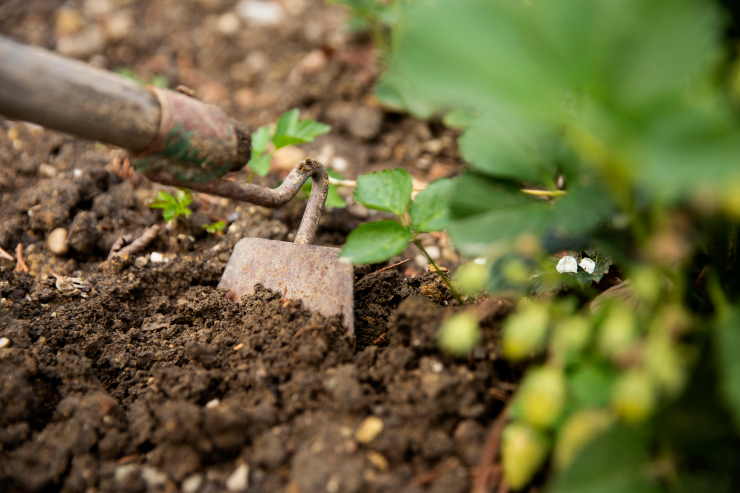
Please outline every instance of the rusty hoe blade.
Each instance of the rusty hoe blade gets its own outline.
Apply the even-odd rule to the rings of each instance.
[[[271,189],[250,185],[232,188],[233,182],[226,182],[202,184],[208,193],[214,193],[273,207],[290,200],[309,176],[313,178],[312,191],[297,233],[294,243],[258,238],[243,238],[237,243],[224,271],[219,287],[226,290],[229,297],[236,300],[245,295],[253,294],[258,284],[281,293],[285,298],[301,300],[307,309],[318,312],[325,316],[341,315],[349,336],[354,336],[353,303],[353,270],[351,265],[339,260],[339,249],[312,244],[328,190],[328,178],[324,167],[316,161],[306,160],[292,171],[280,187]],[[219,188],[225,184],[230,187],[227,191]]]

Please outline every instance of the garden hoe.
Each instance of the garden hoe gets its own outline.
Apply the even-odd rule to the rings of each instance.
[[[274,208],[284,204],[293,198],[307,179],[312,177],[313,185],[306,209],[293,243],[257,238],[243,238],[236,245],[219,285],[234,300],[253,293],[257,284],[279,292],[287,298],[301,300],[306,308],[327,316],[342,315],[349,334],[353,335],[353,274],[351,265],[339,261],[339,249],[312,245],[327,194],[328,178],[325,168],[316,161],[308,159],[300,163],[277,188],[272,189],[251,184],[239,184],[222,178],[226,173],[242,168],[250,157],[250,135],[245,127],[230,118],[220,109],[178,92],[152,87],[144,87],[128,79],[49,52],[45,50],[20,44],[0,36],[0,113],[8,118],[28,121],[83,138],[119,146],[130,151],[135,168],[149,179],[167,185],[181,187]]]

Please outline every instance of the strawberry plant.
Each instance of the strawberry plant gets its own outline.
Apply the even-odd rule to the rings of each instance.
[[[448,201],[410,199],[410,183],[397,171],[376,175],[354,197],[362,204],[394,214],[398,220],[368,223],[351,234],[343,253],[356,262],[375,262],[402,251],[417,236],[420,204],[427,205],[464,254],[479,258],[454,277],[473,292],[483,288],[520,297],[517,311],[503,323],[503,354],[512,360],[534,362],[509,408],[510,422],[502,434],[501,458],[505,479],[513,490],[525,488],[549,463],[548,492],[695,491],[736,491],[740,480],[734,466],[740,458],[740,269],[737,246],[740,217],[740,124],[732,93],[733,54],[723,42],[723,12],[716,2],[688,0],[565,0],[558,2],[526,2],[515,0],[461,0],[451,9],[439,0],[421,0],[402,4],[394,27],[390,63],[378,90],[418,116],[441,118],[463,129],[459,147],[469,170],[443,188]],[[478,337],[476,323],[468,315],[444,326],[439,343],[452,354],[465,354]]]
[[[365,264],[381,262],[401,253],[412,243],[418,248],[427,259],[434,271],[439,274],[452,293],[456,295],[446,274],[439,268],[418,239],[420,234],[446,229],[448,222],[448,203],[453,184],[452,180],[442,179],[431,184],[412,199],[413,186],[410,174],[405,169],[390,169],[362,175],[357,180],[354,197],[357,202],[369,208],[392,214],[396,218],[366,223],[359,226],[349,235],[341,253],[342,257],[355,264]]]
[[[188,190],[178,189],[174,194],[164,191],[159,191],[156,200],[149,204],[149,207],[155,209],[161,209],[163,217],[166,222],[173,221],[182,216],[186,217],[190,216],[192,212],[189,206],[192,202],[192,195]]]

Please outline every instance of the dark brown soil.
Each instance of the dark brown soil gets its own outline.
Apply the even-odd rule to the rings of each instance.
[[[162,230],[153,242],[130,259],[105,262],[111,247],[122,238],[128,243],[162,218],[146,206],[158,189],[138,176],[125,173],[118,151],[25,124],[0,120],[0,247],[15,257],[18,244],[30,272],[17,272],[17,261],[0,258],[0,400],[0,491],[284,491],[292,493],[383,491],[469,491],[487,433],[511,392],[516,375],[498,358],[496,321],[509,309],[504,301],[487,304],[482,344],[468,359],[456,360],[439,353],[435,335],[442,320],[457,309],[439,281],[412,262],[380,272],[381,265],[355,268],[356,339],[347,339],[340,320],[309,313],[297,302],[264,290],[235,304],[215,288],[234,243],[246,235],[290,241],[303,209],[300,199],[277,211],[196,195],[192,216]],[[332,125],[335,130],[303,151],[329,160],[344,159],[348,177],[371,169],[404,166],[422,183],[454,172],[459,167],[452,132],[383,110],[370,94],[377,67],[367,41],[346,33],[343,11],[318,1],[281,1],[286,17],[275,26],[247,26],[228,36],[218,29],[223,16],[234,11],[235,1],[11,1],[0,3],[0,33],[54,49],[67,32],[60,32],[59,7],[71,9],[88,25],[104,25],[122,12],[134,20],[127,33],[79,57],[107,68],[130,67],[143,77],[164,73],[172,86],[182,83],[251,124],[265,124],[291,106]],[[354,206],[326,214],[317,242],[337,246],[368,213]],[[451,265],[458,260],[443,234],[423,239],[438,248],[441,263]],[[47,239],[55,228],[64,228],[68,236],[65,253],[52,254]],[[229,224],[224,235],[207,234],[201,226],[219,219]]]

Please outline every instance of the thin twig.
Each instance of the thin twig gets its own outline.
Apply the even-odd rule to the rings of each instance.
[[[545,190],[523,188],[519,191],[525,194],[542,197],[556,197],[568,194],[565,190]],[[357,187],[357,182],[353,180],[338,179],[329,177],[329,185],[353,188]],[[423,191],[426,187],[420,188],[415,186],[412,191],[419,192]]]
[[[505,408],[496,419],[490,429],[485,441],[479,464],[473,471],[473,484],[471,489],[471,493],[489,493],[498,475],[494,464],[498,455],[503,429],[508,417],[508,408]]]
[[[357,182],[354,180],[337,179],[335,178],[329,177],[329,182],[328,180],[329,185],[339,186],[343,187],[354,188],[357,186]],[[421,192],[426,188],[413,187],[412,190],[414,192]]]
[[[127,235],[121,235],[115,240],[110,249],[107,259],[111,259],[118,251],[122,249],[127,241]]]
[[[127,246],[115,252],[112,250],[108,257],[108,261],[114,258],[125,258],[141,251],[157,237],[161,226],[156,224],[147,228],[140,237],[139,237]]]
[[[16,264],[15,271],[18,272],[28,273],[30,269],[26,263],[23,254],[23,243],[18,243],[15,250],[16,256]]]
[[[393,264],[386,266],[368,274],[366,275],[371,275],[380,273],[394,268],[406,263],[412,259],[410,258],[406,258],[402,260]]]
[[[4,259],[12,261],[16,259],[12,256],[6,251],[0,247],[0,258],[4,258]]]

